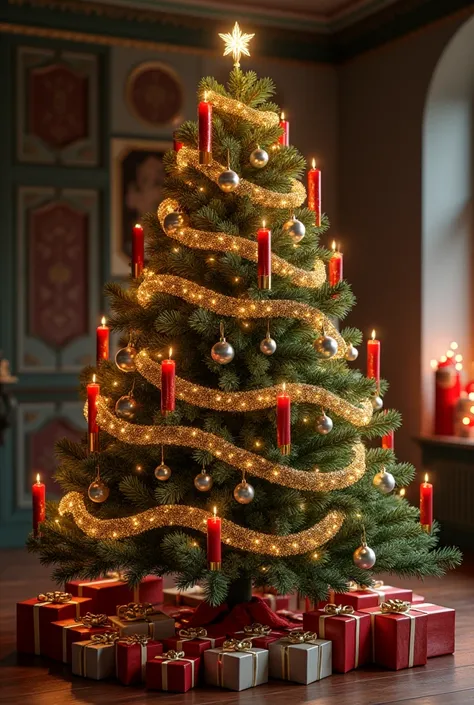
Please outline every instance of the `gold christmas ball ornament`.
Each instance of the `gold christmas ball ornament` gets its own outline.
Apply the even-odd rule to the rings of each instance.
[[[115,412],[117,416],[121,419],[128,421],[133,421],[135,418],[137,413],[140,406],[133,396],[128,395],[124,395],[118,399],[115,405]]]
[[[333,422],[331,418],[324,413],[317,417],[316,422],[316,431],[322,435],[326,435],[332,431],[333,427]]]
[[[380,411],[383,407],[383,402],[382,398],[378,395],[377,395],[372,398],[372,406],[375,411]]]
[[[238,174],[232,170],[228,168],[219,175],[217,181],[218,185],[223,192],[229,193],[235,190],[239,184],[240,180]]]
[[[260,342],[260,351],[264,354],[268,356],[272,355],[276,352],[277,346],[276,341],[268,335]]]
[[[154,472],[156,479],[160,481],[165,481],[169,479],[172,473],[171,469],[163,462],[155,468]]]
[[[371,548],[364,542],[360,547],[355,550],[353,554],[353,561],[355,565],[359,568],[366,570],[370,569],[375,565],[376,559],[376,555],[372,548]]]
[[[88,496],[90,500],[96,503],[101,503],[105,502],[109,498],[110,490],[106,484],[100,479],[96,479],[95,481],[91,483],[88,489]]]
[[[245,479],[234,488],[233,495],[236,501],[241,504],[248,504],[253,501],[255,493],[253,486],[249,484]]]
[[[393,491],[395,487],[396,483],[394,476],[385,469],[385,467],[382,467],[381,471],[376,474],[373,479],[373,484],[376,489],[383,494],[387,494]]]
[[[358,357],[359,352],[357,348],[351,344],[349,344],[346,351],[345,356],[346,360],[351,362],[356,360]]]
[[[210,491],[213,485],[213,479],[211,475],[203,468],[201,472],[194,478],[194,485],[197,490],[201,492],[205,492]]]
[[[138,354],[136,349],[133,346],[129,345],[128,346],[119,350],[116,354],[115,358],[115,362],[118,368],[122,371],[127,373],[132,372],[136,370],[135,359],[136,355]]]
[[[256,168],[261,168],[265,167],[269,160],[269,156],[267,152],[258,146],[250,155],[249,160],[251,165]]]
[[[330,359],[336,354],[338,350],[338,346],[337,342],[333,337],[326,335],[322,335],[313,342],[314,351],[315,349],[317,356],[321,359]]]
[[[166,233],[170,235],[175,234],[180,230],[188,225],[189,221],[188,217],[185,213],[179,212],[171,212],[166,215],[163,220],[163,227]]]
[[[299,222],[293,214],[292,218],[285,222],[282,229],[292,240],[295,244],[300,242],[304,238],[306,230],[304,225],[300,220]]]

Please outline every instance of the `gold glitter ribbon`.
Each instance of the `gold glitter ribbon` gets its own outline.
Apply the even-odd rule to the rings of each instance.
[[[245,636],[243,637],[246,639],[251,638],[249,639],[270,635],[271,631],[271,627],[266,625],[262,625],[261,623],[254,623],[251,625],[244,626],[243,631]]]
[[[225,687],[225,655],[231,653],[248,653],[252,658],[252,687],[257,686],[257,653],[252,650],[252,642],[248,639],[241,640],[233,639],[229,639],[224,642],[218,655],[217,660],[217,665],[218,685],[221,687]]]
[[[211,648],[214,648],[216,640],[208,636],[205,628],[201,627],[193,628],[180,629],[178,633],[179,638],[176,642],[176,649],[180,652],[183,648],[183,643],[187,641],[191,641],[195,639],[209,641],[211,644]]]
[[[183,651],[169,650],[167,653],[153,657],[162,660],[161,668],[162,682],[162,690],[168,691],[168,681],[167,664],[178,661],[183,661],[191,663],[192,688],[195,686],[195,664],[194,659],[186,658]]]
[[[238,100],[216,92],[211,89],[205,89],[201,92],[200,99],[211,103],[217,111],[239,117],[255,125],[269,128],[278,126],[280,121],[280,116],[276,113],[272,111],[260,110],[252,108]]]
[[[125,605],[117,606],[117,616],[124,621],[141,621],[147,618],[150,614],[155,614],[154,606],[150,603],[136,603],[132,602]]]
[[[319,639],[325,639],[325,619],[334,616],[344,616],[349,617],[355,620],[355,645],[354,668],[358,668],[359,664],[360,650],[360,625],[361,615],[354,614],[354,608],[349,605],[337,605],[333,603],[330,603],[324,606],[324,614],[320,615],[319,620]]]
[[[37,600],[42,603],[57,604],[64,604],[72,601],[72,595],[73,594],[59,591],[55,591],[53,592],[41,593],[37,595]]]
[[[411,614],[409,610],[414,609],[410,603],[399,599],[390,599],[380,604],[380,610],[370,614],[371,620],[372,644],[372,659],[375,663],[375,618],[377,615],[400,614],[409,618],[410,622],[410,629],[408,649],[408,667],[411,668],[414,664],[414,659],[416,632],[416,616]]]
[[[317,646],[317,652],[318,656],[317,663],[317,680],[320,680],[321,676],[322,656],[322,650],[321,645],[315,644],[318,637],[315,632],[304,632],[296,630],[292,630],[286,637],[281,640],[280,645],[282,676],[282,680],[291,680],[290,661],[290,650],[292,646],[299,644],[312,644]]]
[[[118,641],[119,643],[123,643],[128,646],[140,645],[140,651],[141,675],[142,683],[145,679],[146,673],[147,651],[147,646],[150,640],[148,636],[141,634],[122,636]],[[118,650],[116,650],[116,673],[118,677]]]
[[[76,617],[80,618],[80,603],[72,599],[72,595],[73,594],[59,591],[54,591],[50,592],[37,594],[37,598],[38,602],[33,605],[34,646],[35,655],[40,655],[41,651],[40,636],[39,609],[43,606],[54,604],[71,604],[76,606]]]

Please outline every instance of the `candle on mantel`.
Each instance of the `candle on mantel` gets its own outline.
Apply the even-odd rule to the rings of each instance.
[[[161,364],[161,412],[163,416],[175,410],[175,361],[171,359],[172,353],[172,347],[169,350],[169,359],[165,359]]]
[[[175,131],[173,134],[173,147],[175,152],[179,152],[180,150],[184,145],[184,143],[180,141],[177,137],[177,133]]]
[[[199,160],[199,164],[204,165],[209,165],[212,160],[212,104],[207,101],[207,93],[206,91],[204,101],[199,102],[198,107],[198,138]]]
[[[109,360],[109,344],[110,330],[106,323],[106,318],[103,316],[101,320],[101,325],[97,327],[96,332],[96,360],[98,365],[104,360]]]
[[[291,448],[291,399],[286,390],[286,386],[284,383],[282,393],[277,396],[277,444],[282,455],[289,455]]]
[[[271,289],[271,230],[266,227],[265,219],[262,222],[262,226],[257,233],[258,257],[258,289]]]
[[[373,330],[371,337],[367,342],[367,377],[375,379],[377,384],[377,390],[379,389],[380,377],[380,361],[381,345],[380,341],[375,338],[375,330]]]
[[[308,199],[308,208],[312,210],[315,214],[315,223],[318,228],[321,224],[321,170],[316,168],[316,162],[314,158],[312,160],[312,167],[308,172],[307,177]]]
[[[144,266],[144,230],[141,224],[137,223],[133,226],[132,245],[132,277],[137,278],[141,276]]]
[[[39,524],[45,521],[45,493],[46,491],[45,484],[40,481],[40,475],[36,474],[36,481],[32,487],[33,524],[33,528],[34,536],[36,537],[40,535]]]
[[[382,447],[383,449],[387,449],[394,450],[394,430],[390,431],[382,437]]]
[[[433,485],[428,481],[429,479],[428,474],[425,474],[425,481],[420,486],[420,523],[424,531],[430,534],[433,521]]]
[[[278,141],[279,144],[285,146],[289,146],[289,121],[285,117],[285,113],[282,111],[279,126],[283,129],[283,133],[279,136]]]
[[[336,249],[336,243],[337,242],[333,241],[332,246],[333,254],[329,262],[329,282],[330,286],[335,286],[342,281],[343,277],[343,254],[339,250],[339,248]]]
[[[217,508],[213,507],[213,516],[207,519],[207,559],[209,570],[221,570],[221,554],[222,550],[221,539],[221,518],[217,517]]]
[[[88,421],[88,426],[89,452],[97,452],[99,449],[99,427],[97,423],[97,400],[100,393],[100,386],[96,381],[96,375],[94,374],[91,382],[87,386]]]

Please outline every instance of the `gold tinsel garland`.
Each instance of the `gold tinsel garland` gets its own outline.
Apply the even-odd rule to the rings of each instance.
[[[196,406],[218,410],[235,412],[240,411],[244,412],[269,408],[276,406],[276,395],[281,392],[281,386],[274,386],[256,390],[237,392],[223,392],[217,389],[206,388],[177,376],[175,381],[177,397]],[[363,402],[359,408],[323,388],[307,384],[297,383],[286,383],[286,391],[294,402],[314,404],[332,412],[356,426],[364,426],[368,424],[372,416],[373,408],[370,400]],[[161,388],[161,364],[152,360],[146,351],[142,350],[135,358],[136,369],[146,380],[158,388]]]
[[[326,492],[350,486],[360,479],[365,472],[365,446],[360,442],[355,443],[353,447],[354,459],[345,469],[321,474],[318,469],[304,470],[296,470],[284,465],[277,464],[251,452],[239,447],[217,435],[195,427],[181,426],[148,426],[130,423],[118,418],[108,409],[105,399],[99,396],[97,404],[97,420],[101,429],[116,438],[128,444],[145,445],[164,445],[188,447],[207,451],[214,456],[239,470],[264,479],[272,483],[300,490]]]
[[[224,252],[234,252],[247,259],[256,262],[258,261],[258,254],[257,243],[242,237],[233,236],[220,232],[203,231],[189,227],[183,227],[178,230],[166,234],[174,239],[191,248]],[[297,286],[312,288],[318,288],[326,281],[326,271],[324,263],[320,260],[316,260],[313,271],[309,271],[296,267],[272,252],[271,258],[272,272],[281,276],[287,277]],[[159,206],[157,212],[158,218],[164,230],[164,219],[166,215],[179,209],[179,203],[172,199],[165,199]]]
[[[251,198],[254,203],[260,204],[269,208],[294,208],[300,206],[306,198],[306,192],[303,184],[295,179],[291,179],[291,189],[290,193],[284,194],[272,191],[241,178],[238,185],[231,193],[241,196],[247,196]],[[178,167],[183,169],[190,165],[202,173],[211,180],[217,183],[219,175],[228,168],[215,160],[209,165],[203,165],[199,164],[199,154],[198,150],[187,147],[182,147],[177,154],[177,161]]]
[[[83,495],[77,492],[69,492],[59,502],[59,512],[61,516],[68,513],[72,514],[74,521],[88,536],[102,539],[118,539],[137,535],[153,528],[177,525],[207,533],[207,519],[212,515],[203,509],[182,505],[166,505],[154,507],[133,516],[109,519],[100,519],[91,514],[86,508]],[[305,554],[327,542],[338,532],[344,520],[344,513],[337,511],[330,511],[322,521],[312,527],[297,533],[283,536],[266,534],[242,527],[222,517],[222,542],[237,549],[265,555],[284,556]]]
[[[278,114],[272,111],[264,111],[252,108],[237,100],[220,94],[210,89],[201,92],[201,99],[210,102],[218,112],[222,112],[239,117],[247,121],[259,126],[270,128],[278,126],[280,121]]]
[[[338,345],[338,349],[333,359],[344,357],[347,347],[345,342],[329,318],[318,310],[307,304],[288,300],[254,300],[246,298],[235,298],[214,292],[193,282],[174,275],[156,274],[149,270],[144,270],[145,279],[140,285],[137,292],[137,297],[140,304],[144,306],[151,300],[153,295],[157,293],[166,293],[180,298],[192,304],[196,304],[219,315],[236,317],[241,319],[282,317],[287,318],[295,318],[307,323],[320,334],[323,328],[325,333],[336,339]]]

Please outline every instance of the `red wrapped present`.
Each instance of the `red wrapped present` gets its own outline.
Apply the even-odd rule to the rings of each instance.
[[[218,637],[209,637],[206,629],[202,627],[179,629],[178,635],[164,640],[165,647],[168,651],[173,650],[178,652],[182,652],[187,656],[200,657],[208,648],[215,648],[220,646],[225,642],[226,636]]]
[[[356,612],[351,605],[337,605],[330,603],[321,610],[317,610],[303,614],[303,629],[308,631],[317,632],[319,639],[328,639],[333,643],[332,654],[332,667],[335,672],[345,673],[371,661],[371,622],[368,614],[361,612]]]
[[[343,593],[334,593],[334,591],[330,591],[329,600],[318,603],[318,608],[323,608],[325,604],[332,603],[347,605],[351,605],[355,610],[359,610],[377,606],[390,599],[398,599],[404,601],[411,602],[413,593],[412,590],[385,585],[382,581],[378,581],[371,587],[360,586],[353,582],[349,583],[349,590]]]
[[[286,610],[277,610],[276,614],[289,622],[292,628],[298,628],[302,625],[303,619],[303,613],[298,611]]]
[[[128,603],[130,604],[117,606],[117,615],[109,617],[110,621],[121,636],[129,636],[135,634],[140,634],[156,640],[161,640],[175,636],[175,620],[163,612],[154,608],[150,603]]]
[[[413,593],[411,603],[413,605],[420,604],[424,603],[425,599],[424,596],[420,595],[416,593]]]
[[[430,658],[437,656],[454,653],[455,649],[455,609],[440,606],[430,603],[417,604],[415,609],[420,612],[427,615],[428,619],[427,628],[427,657]]]
[[[166,653],[157,656],[146,663],[146,688],[151,689],[184,693],[191,689],[197,684],[199,671],[200,661],[200,657],[186,657],[183,651],[179,652],[171,650]]]
[[[70,593],[55,591],[40,594],[34,598],[17,603],[17,651],[21,653],[39,654],[44,653],[44,647],[49,641],[51,637],[51,624],[59,620],[79,618],[90,609],[91,602],[89,598],[74,598]]]
[[[50,637],[43,647],[43,654],[53,659],[67,663],[71,663],[71,648],[73,642],[90,640],[93,634],[100,634],[111,630],[112,626],[106,614],[98,615],[87,613],[83,617],[58,621],[52,623]]]
[[[372,659],[374,663],[390,669],[397,670],[427,664],[427,638],[428,616],[414,608],[407,602],[399,600],[388,600],[378,607],[367,608],[362,610],[370,615],[372,632]]]
[[[242,631],[234,632],[228,635],[233,639],[239,641],[250,640],[252,644],[252,648],[263,649],[268,649],[270,643],[283,637],[286,632],[282,630],[275,631],[271,629],[271,627],[257,623],[252,624],[244,627]]]
[[[116,643],[116,675],[119,681],[125,685],[129,685],[144,682],[146,675],[146,665],[147,661],[163,653],[163,643],[149,639],[144,635],[135,634],[130,636],[120,638]]]
[[[201,602],[205,601],[204,590],[201,586],[197,585],[187,590],[183,591],[176,588],[167,588],[163,590],[163,598],[165,604],[171,604],[177,606],[189,606],[194,607],[198,606]]]
[[[108,615],[115,615],[117,606],[130,602],[139,603],[147,602],[156,605],[163,603],[163,578],[155,576],[146,576],[137,587],[130,588],[126,581],[122,580],[121,573],[92,581],[85,581],[77,580],[68,582],[65,587],[71,594],[81,597],[88,597],[92,599],[91,610],[96,613],[104,613]]]

